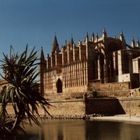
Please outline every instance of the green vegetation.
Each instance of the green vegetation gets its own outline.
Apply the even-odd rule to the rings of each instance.
[[[37,71],[39,63],[38,60],[37,56],[37,52],[33,49],[33,50],[29,52],[27,46],[25,50],[21,55],[18,55],[18,53],[10,52],[10,55],[7,55],[3,54],[4,58],[3,56],[1,67],[3,71],[2,78],[8,82],[3,88],[0,94],[1,94],[1,99],[2,101],[0,111],[0,137],[4,138],[7,134],[11,134],[20,130],[21,123],[25,118],[31,123],[32,121],[39,125],[40,123],[38,117],[40,116],[38,110],[39,107],[42,107],[48,114],[50,113],[46,110],[49,104],[44,97],[43,98],[39,92],[39,84],[37,80],[37,77],[39,73]],[[9,117],[10,115],[7,109],[7,105],[10,103],[11,104],[14,111],[14,117],[10,118]]]

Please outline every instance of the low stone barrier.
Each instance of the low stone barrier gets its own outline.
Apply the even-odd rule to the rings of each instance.
[[[140,116],[140,97],[128,97],[126,98],[119,98],[119,101],[121,105],[125,111],[125,113],[133,116]]]
[[[43,118],[54,119],[84,119],[89,117],[87,116],[106,115],[111,115],[124,114],[128,114],[134,116],[140,116],[140,97],[125,97],[121,98],[88,98],[84,100],[85,99],[74,99],[66,100],[50,101],[51,106],[48,107],[48,112],[53,116],[51,117],[46,113],[45,113],[43,109],[39,108],[39,112],[41,117]],[[9,113],[10,111],[11,117],[14,113],[11,104],[10,103],[7,107]]]
[[[85,104],[84,100],[78,99],[74,100],[66,100],[58,101],[50,102],[51,106],[48,109],[48,110],[53,117],[56,118],[78,118],[80,119],[84,117],[85,115]]]

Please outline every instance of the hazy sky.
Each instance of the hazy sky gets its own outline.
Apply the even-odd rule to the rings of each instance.
[[[70,40],[72,34],[75,42],[79,40],[83,40],[87,31],[91,35],[93,31],[95,34],[98,32],[100,36],[104,27],[107,31],[109,35],[115,35],[119,36],[120,32],[123,31],[125,35],[127,41],[130,42],[133,36],[137,39],[140,39],[140,0],[0,0],[0,59],[2,55],[2,52],[7,53],[9,52],[9,46],[13,45],[14,49],[21,52],[28,42],[30,47],[36,46],[37,50],[38,50],[43,46],[45,52],[50,52],[55,32],[57,35],[60,46],[67,40]]]

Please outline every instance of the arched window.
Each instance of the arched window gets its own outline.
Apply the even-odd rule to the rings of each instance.
[[[59,78],[56,83],[57,93],[62,93],[62,82]]]

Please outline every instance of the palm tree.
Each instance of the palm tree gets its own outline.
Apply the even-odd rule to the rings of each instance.
[[[40,124],[38,117],[40,117],[38,110],[39,107],[41,107],[49,114],[48,110],[47,112],[47,106],[48,108],[49,104],[44,97],[43,98],[39,92],[39,84],[37,80],[37,77],[39,73],[37,71],[39,63],[38,61],[37,54],[37,50],[36,52],[34,48],[29,54],[28,47],[29,46],[27,46],[24,52],[20,55],[17,54],[19,53],[10,52],[10,55],[7,55],[3,54],[4,57],[3,57],[1,66],[3,73],[2,77],[7,83],[3,88],[1,92],[1,101],[2,99],[0,114],[0,136],[4,131],[6,135],[6,133],[10,133],[18,129],[22,121],[26,118],[31,123],[32,121],[36,123],[36,124]],[[13,119],[9,119],[9,113],[7,109],[7,105],[10,103],[11,104],[14,111],[14,117]]]

